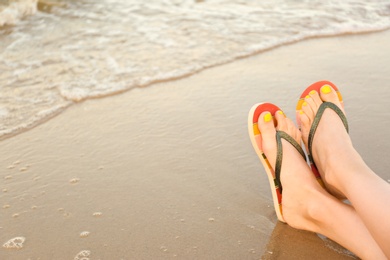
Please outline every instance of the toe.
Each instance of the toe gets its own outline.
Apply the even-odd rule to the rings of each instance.
[[[275,139],[276,131],[272,114],[267,111],[260,114],[258,122],[258,126],[261,133],[262,145],[262,149],[265,154],[270,161],[271,165],[274,165],[274,163],[276,155],[276,143]]]
[[[338,94],[334,88],[329,85],[325,84],[327,85],[322,86],[320,90],[320,96],[322,100],[327,102],[331,102],[335,104],[340,108],[343,109],[343,107],[340,101],[339,95]]]
[[[307,145],[308,135],[309,135],[309,131],[311,124],[311,122],[309,118],[304,111],[301,110],[299,113],[299,117],[301,122],[301,132],[304,143]]]
[[[259,115],[258,126],[261,133],[263,141],[264,140],[268,140],[266,139],[272,138],[273,141],[275,136],[276,130],[273,117],[271,113],[267,111],[264,112]]]
[[[316,110],[316,107],[314,107],[312,108],[310,104],[305,101],[304,103],[303,101],[302,107],[302,111],[306,114],[308,118],[314,118]]]
[[[311,107],[314,107],[314,109],[317,105],[314,99],[309,95],[308,94],[305,98],[305,102]]]
[[[258,122],[259,129],[262,134],[262,135],[267,134],[270,132],[275,132],[275,127],[273,118],[272,114],[268,111],[265,111],[260,114]]]
[[[316,90],[312,90],[309,94],[310,97],[312,101],[310,104],[312,108],[316,111],[317,111],[320,106],[323,102],[321,99],[320,95],[319,94]]]
[[[286,122],[287,130],[286,132],[298,143],[300,144],[301,140],[301,134],[299,130],[296,127],[293,122],[290,118],[286,118]]]
[[[280,110],[275,113],[275,117],[277,122],[277,126],[276,129],[280,131],[285,131],[287,130],[286,119],[286,118],[284,114],[281,110]]]

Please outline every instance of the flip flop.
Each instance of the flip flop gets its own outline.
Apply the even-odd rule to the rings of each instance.
[[[307,150],[308,155],[309,163],[313,173],[317,179],[318,182],[324,187],[325,187],[320,174],[315,164],[313,157],[311,156],[312,152],[312,144],[317,127],[324,112],[326,108],[332,109],[339,116],[343,123],[347,132],[348,132],[348,125],[347,120],[344,114],[340,108],[333,103],[329,102],[323,102],[320,106],[314,119],[309,133],[308,142],[308,152]],[[314,83],[307,88],[301,95],[296,107],[296,119],[298,127],[301,129],[301,123],[299,113],[302,109],[302,105],[305,101],[305,97],[312,91],[314,90],[320,93],[320,89],[324,86],[327,85],[334,89],[338,96],[340,102],[343,108],[344,108],[343,98],[340,92],[336,86],[332,82],[328,81],[319,81]]]
[[[273,117],[274,123],[276,125],[275,114],[278,111],[282,109],[270,103],[255,104],[251,109],[248,116],[248,127],[250,139],[255,151],[257,154],[266,171],[271,188],[274,205],[278,220],[285,223],[282,212],[282,186],[280,180],[280,173],[282,164],[283,154],[283,150],[282,143],[281,139],[284,139],[294,146],[306,161],[306,157],[304,152],[300,145],[290,136],[286,133],[282,131],[276,131],[277,152],[277,156],[276,160],[275,169],[271,166],[267,158],[262,149],[262,139],[260,131],[258,127],[258,120],[261,113],[266,111],[270,112]]]

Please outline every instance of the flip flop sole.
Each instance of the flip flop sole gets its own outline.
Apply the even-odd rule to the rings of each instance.
[[[260,131],[258,127],[258,120],[261,113],[266,111],[270,112],[273,117],[278,110],[282,110],[280,108],[270,103],[260,103],[253,106],[250,111],[248,117],[248,129],[251,142],[255,151],[264,167],[268,177],[269,182],[271,189],[273,200],[275,210],[278,220],[285,223],[282,213],[282,196],[280,188],[276,183],[275,178],[275,173],[267,158],[262,150],[262,142],[261,135]],[[276,124],[275,118],[274,123]]]

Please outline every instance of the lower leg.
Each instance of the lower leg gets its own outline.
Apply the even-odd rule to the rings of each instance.
[[[385,259],[384,255],[353,208],[339,201],[326,192],[318,183],[305,161],[300,155],[296,149],[291,146],[287,141],[282,140],[283,152],[283,160],[281,170],[281,181],[283,188],[283,197],[282,201],[283,211],[283,216],[287,223],[292,227],[309,231],[320,233],[326,236],[355,253],[360,257],[366,259]],[[265,117],[270,114],[264,113],[260,115],[259,124],[260,132],[262,133],[263,149],[271,165],[275,165],[277,151],[275,137],[276,130],[272,120],[264,120]],[[281,114],[277,112],[276,117],[278,124],[278,130],[284,131],[298,141],[300,140],[300,135],[298,130],[293,126],[292,122]]]
[[[314,160],[328,189],[337,194],[341,194],[350,200],[357,213],[377,243],[389,259],[390,257],[390,223],[388,220],[390,217],[390,207],[388,201],[390,197],[390,186],[369,168],[354,148],[350,138],[346,131],[339,117],[333,110],[327,109],[324,113],[319,124],[313,140],[313,147],[312,151]],[[308,102],[303,107],[303,113],[299,114],[302,122],[302,128],[303,140],[307,144],[309,131],[315,115],[323,101],[331,102],[343,109],[333,88],[324,86],[319,93],[313,92],[306,98]]]
[[[345,204],[329,194],[320,186],[310,171],[300,171],[302,172],[291,174],[286,173],[282,175],[281,180],[283,187],[283,214],[286,221],[292,227],[322,234],[343,246],[363,259],[386,259],[385,255],[366,227],[362,220],[353,207]]]
[[[327,173],[334,175],[333,182],[338,188],[350,201],[367,228],[378,244],[390,259],[390,225],[389,221],[390,215],[390,206],[389,202],[390,194],[390,186],[370,169],[355,151],[350,154],[348,158],[354,157],[351,161],[355,162],[337,168]],[[337,174],[332,171],[340,171],[340,174]]]
[[[328,194],[317,194],[317,203],[312,208],[310,212],[313,223],[315,223],[313,232],[319,233],[329,238],[338,243],[357,255],[360,259],[387,259],[385,255],[379,246],[373,238],[362,220],[356,212],[354,208],[341,202]]]

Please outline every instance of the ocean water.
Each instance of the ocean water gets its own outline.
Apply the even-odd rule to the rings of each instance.
[[[279,46],[315,37],[379,31],[390,28],[390,2],[378,0],[369,1],[357,0],[338,1],[290,0],[249,1],[245,0],[155,0],[148,1],[136,0],[78,0],[58,1],[45,11],[37,11],[37,0],[6,1],[0,0],[0,138],[5,138],[42,122],[75,103],[86,99],[102,97],[149,85],[156,82],[170,80],[189,75],[209,67],[225,63]]]

